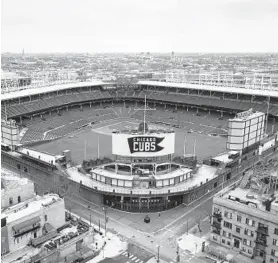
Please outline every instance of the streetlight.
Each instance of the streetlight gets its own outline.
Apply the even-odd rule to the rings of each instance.
[[[157,245],[157,263],[161,262],[160,261],[160,253],[159,255],[160,251],[160,245]]]
[[[90,227],[91,225],[91,218],[90,205],[88,205],[88,208],[90,220]]]
[[[177,249],[176,253],[177,253],[176,261],[177,263],[180,262],[179,248],[178,241],[177,244]]]
[[[108,219],[107,212],[107,208],[103,207],[104,217],[104,221],[105,235],[106,237],[106,232]]]

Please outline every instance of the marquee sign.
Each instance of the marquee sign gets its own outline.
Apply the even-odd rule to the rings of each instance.
[[[120,134],[114,133],[116,134],[112,134],[112,153],[115,155],[141,157],[152,157],[166,155],[174,153],[175,137],[175,133],[165,133],[148,135],[142,135]]]
[[[164,147],[162,147],[158,144],[164,140],[164,137],[161,138],[152,136],[143,136],[145,137],[139,136],[141,137],[134,137],[126,139],[128,140],[128,141],[130,152],[131,154],[135,152],[158,152],[164,149]]]

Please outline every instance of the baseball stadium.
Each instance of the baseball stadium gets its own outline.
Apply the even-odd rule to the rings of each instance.
[[[278,142],[277,138],[278,122],[278,90],[261,90],[233,87],[179,83],[172,83],[153,81],[140,81],[136,84],[128,85],[95,81],[56,85],[42,88],[26,89],[2,94],[1,100],[2,122],[2,165],[14,169],[35,182],[37,192],[55,192],[62,196],[77,193],[86,199],[100,205],[106,205],[123,211],[142,212],[162,211],[173,208],[183,203],[188,204],[208,192],[221,185],[226,185],[244,176],[246,171],[264,155],[276,153]],[[239,142],[233,136],[237,122],[244,122],[243,141]],[[248,134],[246,132],[249,121]]]

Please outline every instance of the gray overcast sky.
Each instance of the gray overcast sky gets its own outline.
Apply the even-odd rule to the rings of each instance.
[[[278,52],[278,0],[2,0],[1,39],[2,52],[21,52],[23,47],[26,53],[31,52],[136,52],[140,51],[161,52],[169,52],[173,51],[180,52]]]

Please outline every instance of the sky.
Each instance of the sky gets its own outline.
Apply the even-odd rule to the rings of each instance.
[[[78,52],[96,53],[101,52],[196,52],[278,52],[278,0],[2,0],[1,21],[1,52],[11,52],[20,53],[24,47],[25,53]]]

